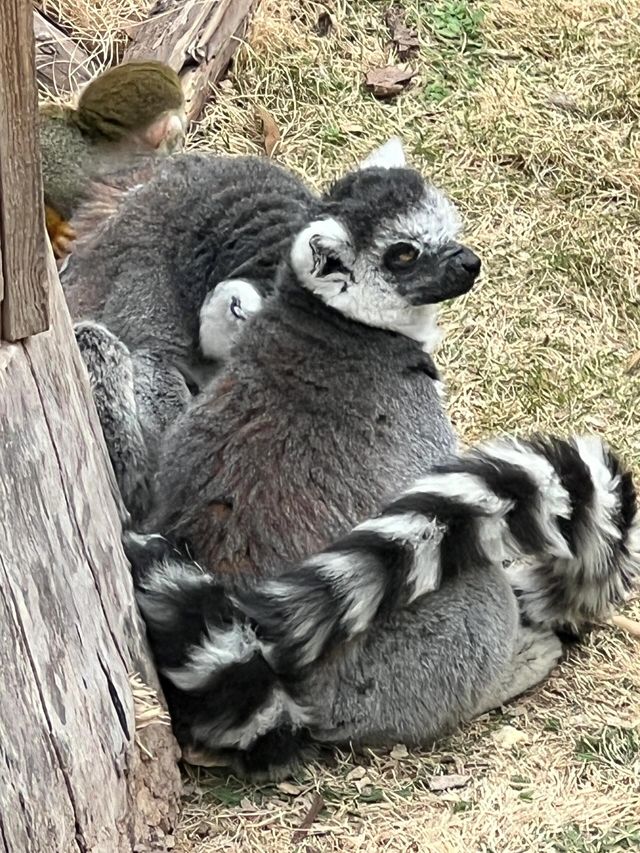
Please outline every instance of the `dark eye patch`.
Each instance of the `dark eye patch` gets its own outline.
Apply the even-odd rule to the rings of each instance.
[[[420,250],[412,244],[404,242],[399,242],[389,247],[383,257],[383,263],[386,268],[392,271],[402,271],[411,268],[420,256]]]
[[[243,310],[242,312],[241,300],[237,297],[233,296],[231,300],[230,310],[233,315],[237,319],[243,320],[246,319]]]

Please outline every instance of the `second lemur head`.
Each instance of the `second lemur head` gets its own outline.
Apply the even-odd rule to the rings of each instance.
[[[443,193],[425,181],[419,173],[407,167],[403,149],[399,140],[393,139],[372,154],[355,170],[336,182],[325,195],[325,214],[307,225],[294,240],[291,253],[291,266],[299,282],[325,303],[351,319],[370,326],[396,331],[420,342],[426,350],[431,350],[439,338],[436,322],[437,304],[470,291],[480,271],[481,260],[468,248],[457,241],[461,228],[460,218],[454,206]]]
[[[261,310],[263,300],[261,295],[254,285],[244,279],[230,279],[218,283],[214,289],[207,294],[201,306],[199,338],[202,355],[207,359],[224,362],[228,357],[232,346],[249,318]]]

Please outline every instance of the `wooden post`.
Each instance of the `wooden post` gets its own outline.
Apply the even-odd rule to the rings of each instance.
[[[4,292],[2,328],[6,338],[19,339],[50,326],[49,330],[17,343],[0,342],[0,853],[127,853],[168,849],[179,798],[178,750],[165,718],[159,713],[140,726],[129,676],[136,671],[153,690],[158,688],[134,600],[129,568],[120,545],[121,530],[115,483],[88,382],[44,230],[35,126],[35,90],[30,5],[22,0],[3,0],[0,16],[0,174],[2,188],[0,246]]]
[[[1,311],[1,339],[14,341],[45,330],[49,327],[49,312],[46,267],[40,164],[37,132],[37,95],[35,83],[34,51],[31,4],[20,0],[3,0],[0,22],[0,233],[2,241],[2,264],[4,287]]]

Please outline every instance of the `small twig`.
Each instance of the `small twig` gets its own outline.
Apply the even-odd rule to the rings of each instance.
[[[310,828],[324,807],[325,803],[323,797],[317,792],[313,792],[311,804],[299,827],[293,834],[291,840],[293,844],[300,842],[307,834],[308,829]]]
[[[76,41],[65,34],[52,22],[38,11],[34,11],[35,55],[38,83],[48,91],[59,97],[67,96],[89,82],[97,73],[99,66]]]
[[[640,622],[631,619],[620,614],[615,614],[609,621],[611,625],[615,626],[636,637],[640,638]]]

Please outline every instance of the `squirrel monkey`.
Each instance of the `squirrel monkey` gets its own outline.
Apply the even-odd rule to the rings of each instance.
[[[69,221],[77,208],[86,197],[92,182],[144,156],[167,155],[182,147],[187,122],[184,104],[184,95],[178,75],[164,63],[149,60],[126,63],[112,68],[97,77],[81,93],[76,107],[45,104],[40,107],[40,141],[47,230],[57,259],[69,252],[75,235]]]

